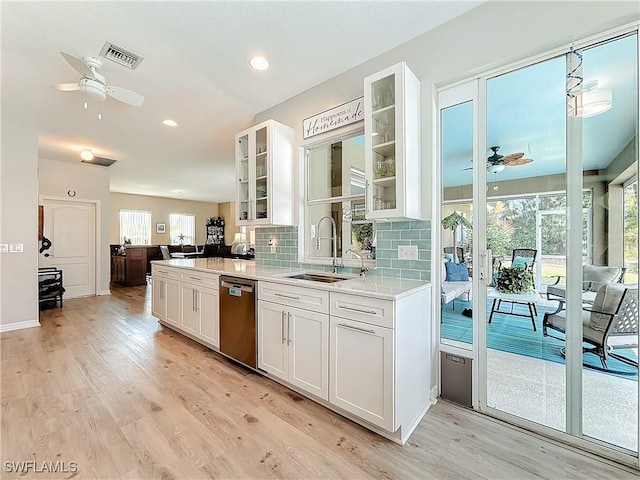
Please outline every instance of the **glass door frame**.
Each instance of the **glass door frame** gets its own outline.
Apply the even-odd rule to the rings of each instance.
[[[494,417],[636,468],[640,468],[640,454],[630,455],[595,439],[584,436],[582,431],[583,397],[581,310],[567,307],[566,376],[566,433],[487,406],[487,337],[486,308],[487,294],[485,278],[480,278],[487,270],[486,229],[486,167],[483,156],[481,164],[479,152],[487,151],[487,79],[561,56],[566,57],[568,73],[576,66],[568,45],[489,71],[484,74],[437,89],[434,96],[435,151],[434,180],[435,191],[432,215],[434,228],[432,268],[434,283],[439,286],[443,265],[439,254],[442,250],[440,227],[442,200],[442,181],[441,114],[443,109],[469,101],[473,102],[474,141],[473,146],[473,269],[481,274],[473,277],[473,311],[479,314],[473,316],[473,345],[453,345],[440,339],[439,302],[433,302],[436,342],[441,352],[448,352],[473,356],[473,409]],[[582,155],[582,118],[567,115],[566,128],[567,261],[566,270],[568,278],[582,278],[582,228],[571,228],[571,224],[582,226],[583,216],[582,194],[583,188]],[[635,34],[640,52],[640,24],[636,22],[572,43],[575,50],[591,47],[627,34]],[[574,289],[567,289],[566,305],[581,305],[581,291]],[[638,109],[637,125],[640,125],[640,109]],[[638,61],[638,78],[640,78],[640,61]],[[640,399],[640,382],[638,382],[638,396]],[[640,446],[640,427],[638,437]]]

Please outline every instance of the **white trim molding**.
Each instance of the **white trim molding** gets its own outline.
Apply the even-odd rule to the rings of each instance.
[[[20,322],[16,322],[7,324],[0,324],[0,333],[4,333],[6,332],[25,329],[29,328],[40,327],[41,325],[38,319],[30,320]]]
[[[97,296],[111,295],[111,291],[109,290],[100,290],[97,294]]]

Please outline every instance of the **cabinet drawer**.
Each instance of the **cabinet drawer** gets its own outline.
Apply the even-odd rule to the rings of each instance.
[[[168,267],[152,264],[152,276],[159,276],[167,278],[180,279],[181,277],[181,270],[179,269]]]
[[[394,302],[390,300],[385,300],[367,297],[337,293],[331,293],[330,312],[331,315],[363,322],[389,328],[394,328]]]
[[[217,274],[203,272],[192,270],[183,270],[181,273],[181,281],[187,283],[204,286],[218,290],[219,288],[219,275]]]
[[[322,313],[329,313],[329,295],[327,291],[281,284],[266,282],[258,282],[258,299],[273,302],[279,304],[301,308]]]

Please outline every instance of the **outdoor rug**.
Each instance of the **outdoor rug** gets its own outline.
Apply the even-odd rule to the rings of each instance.
[[[511,353],[564,364],[565,360],[559,351],[564,346],[564,342],[550,337],[542,337],[542,320],[545,312],[556,308],[537,306],[538,313],[536,320],[537,332],[534,332],[529,318],[519,317],[494,313],[492,323],[488,325],[488,336],[487,343],[489,348]],[[472,344],[472,319],[461,314],[464,309],[472,307],[471,303],[460,299],[455,299],[455,310],[451,309],[453,302],[444,305],[442,315],[441,334],[443,338]],[[610,357],[607,361],[608,369],[607,373],[618,375],[628,379],[638,379],[638,368],[619,361]],[[603,369],[598,355],[589,353],[584,353],[583,358],[584,365],[597,369]],[[619,349],[614,352],[637,361],[637,356],[634,351],[629,349],[625,350]],[[528,313],[526,305],[514,305],[514,312],[523,313]],[[490,299],[487,303],[487,320],[489,317],[492,303]],[[510,308],[510,304],[502,303],[501,310],[505,311]],[[563,337],[562,332],[550,331],[552,335]]]

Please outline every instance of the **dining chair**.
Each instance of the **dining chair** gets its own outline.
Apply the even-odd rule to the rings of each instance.
[[[161,245],[160,248],[163,260],[170,260],[171,258],[171,257],[168,246],[164,245]]]

